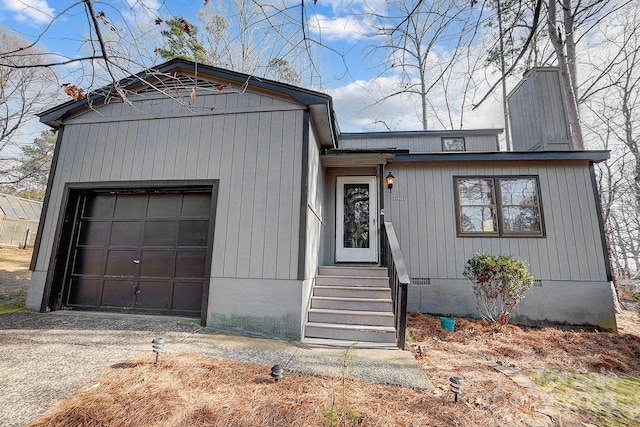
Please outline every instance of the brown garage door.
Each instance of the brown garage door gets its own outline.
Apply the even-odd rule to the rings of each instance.
[[[157,191],[141,193],[121,192],[90,192],[80,196],[76,218],[76,224],[71,247],[63,304],[69,307],[200,316],[206,271],[211,205],[211,192],[195,191]]]

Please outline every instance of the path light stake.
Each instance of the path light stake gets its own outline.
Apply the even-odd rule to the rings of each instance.
[[[274,378],[275,382],[283,378],[284,373],[284,369],[279,365],[275,364],[271,369],[271,377]]]
[[[454,402],[458,402],[458,396],[462,391],[462,386],[464,382],[465,381],[461,378],[457,377],[451,377],[450,380],[450,384],[451,390],[454,394],[455,395]]]
[[[164,352],[164,346],[165,342],[164,338],[160,337],[152,339],[152,345],[153,351],[156,355],[156,358],[155,363],[157,363],[159,358],[159,354]]]

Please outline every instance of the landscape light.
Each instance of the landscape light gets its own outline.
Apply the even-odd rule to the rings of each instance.
[[[271,376],[275,381],[276,382],[281,379],[282,379],[284,374],[284,370],[281,366],[276,364],[271,369]]]
[[[458,398],[458,396],[462,391],[462,386],[464,382],[463,378],[457,377],[451,377],[450,380],[450,384],[451,390],[454,394],[455,395],[454,402],[457,402]]]
[[[152,345],[153,351],[156,355],[156,358],[155,363],[157,363],[159,358],[159,354],[163,352],[164,352],[164,346],[165,342],[164,338],[160,337],[159,337],[152,339]]]

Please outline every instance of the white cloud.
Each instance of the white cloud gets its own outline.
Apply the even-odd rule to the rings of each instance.
[[[365,19],[358,17],[351,16],[343,17],[335,17],[331,18],[320,14],[316,14],[309,19],[307,23],[311,32],[317,34],[322,38],[328,41],[343,40],[355,41],[364,38],[371,30]]]
[[[46,0],[0,0],[3,9],[7,10],[15,14],[14,18],[20,22],[38,25],[45,24],[51,21],[55,15],[55,10],[48,4]]]
[[[345,13],[357,14],[365,12],[380,14],[386,10],[387,6],[387,2],[384,0],[321,0],[316,5],[316,10],[319,6],[326,7],[330,7],[335,14],[347,14]]]
[[[395,96],[388,96],[401,90],[408,83],[399,76],[390,76],[357,81],[328,91],[333,99],[340,129],[345,132],[418,130],[422,129],[420,98],[414,94],[403,93]],[[497,97],[490,98],[477,109],[471,110],[472,99],[464,97],[463,81],[459,79],[456,86],[448,88],[446,92],[442,89],[436,88],[428,94],[428,103],[427,124],[429,129],[458,129],[461,121],[463,129],[503,128],[502,104]],[[478,96],[489,87],[484,86],[475,92]]]
[[[126,21],[137,26],[141,26],[145,27],[152,24],[155,19],[160,16],[160,10],[164,5],[157,0],[125,0],[129,7],[121,12]]]

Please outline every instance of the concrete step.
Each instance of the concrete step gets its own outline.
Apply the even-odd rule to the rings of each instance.
[[[311,308],[318,308],[342,310],[350,310],[392,312],[392,300],[389,298],[376,299],[368,298],[355,298],[335,297],[313,296],[311,298]]]
[[[301,342],[306,345],[310,346],[324,348],[322,347],[335,348],[349,348],[370,349],[393,350],[397,350],[398,348],[395,343],[388,343],[368,342],[348,340],[342,340],[318,338],[305,338]]]
[[[333,276],[323,275],[321,276],[317,276],[315,280],[315,285],[324,286],[343,286],[366,287],[385,287],[389,288],[389,284],[388,277],[345,276]]]
[[[308,321],[316,323],[332,323],[375,326],[381,326],[394,327],[394,316],[392,312],[365,311],[355,310],[345,310],[325,309],[311,308],[308,314]]]
[[[388,273],[387,268],[383,267],[353,266],[318,266],[318,276],[326,275],[329,276],[349,276],[372,277],[387,277]]]
[[[391,299],[391,290],[387,287],[363,287],[341,286],[320,286],[316,285],[313,289],[313,296],[338,297],[362,298],[383,299]]]
[[[348,325],[324,323],[308,322],[305,331],[305,338],[317,338],[341,340],[354,341],[371,342],[393,344],[396,342],[396,333],[395,328],[391,327],[358,325]]]

